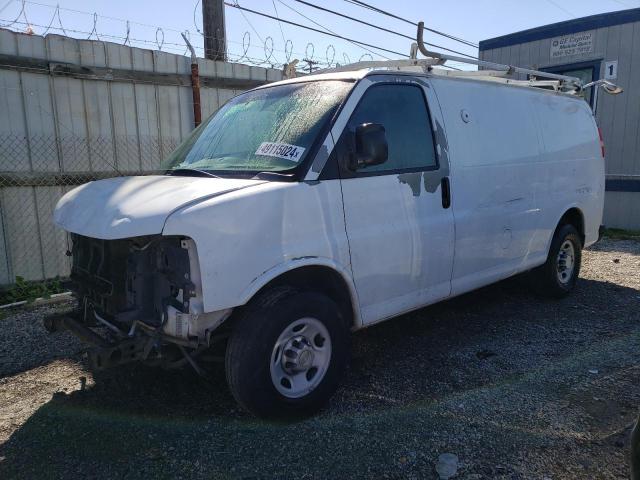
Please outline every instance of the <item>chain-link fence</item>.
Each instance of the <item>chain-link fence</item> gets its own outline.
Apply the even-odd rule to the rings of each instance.
[[[44,37],[20,34],[0,29],[0,305],[54,293],[61,288],[60,282],[70,274],[69,239],[66,233],[53,224],[53,211],[61,196],[78,185],[94,180],[117,176],[159,173],[162,162],[193,129],[194,113],[189,59],[182,56],[96,41],[73,39],[56,35]],[[281,79],[281,71],[199,59],[202,83],[200,107],[205,118],[232,97],[250,86]]]
[[[59,280],[68,277],[70,266],[70,259],[67,253],[70,245],[68,235],[53,224],[52,218],[54,207],[62,195],[76,186],[94,180],[122,175],[135,175],[157,173],[163,153],[172,151],[179,142],[178,138],[161,139],[149,137],[84,138],[73,136],[0,134],[0,244],[4,254],[0,256],[0,282],[6,286],[0,294],[0,304],[56,292],[61,288]]]

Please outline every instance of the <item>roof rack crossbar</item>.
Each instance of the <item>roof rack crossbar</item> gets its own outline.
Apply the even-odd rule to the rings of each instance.
[[[427,49],[424,43],[424,21],[418,22],[417,39],[418,50],[427,58],[437,58],[446,61],[453,61],[459,63],[470,64],[495,70],[505,70],[509,73],[514,73],[525,74],[534,77],[539,77],[558,80],[569,83],[571,91],[575,89],[580,90],[582,86],[582,82],[579,78],[513,66],[462,57],[452,56],[431,51]]]
[[[400,69],[408,67],[419,67],[426,68],[444,64],[444,61],[436,58],[429,58],[425,59],[404,59],[400,60],[370,61],[362,61],[325,69],[319,70],[313,73],[320,73],[335,72],[359,70],[363,69],[380,67],[389,68],[395,68]]]

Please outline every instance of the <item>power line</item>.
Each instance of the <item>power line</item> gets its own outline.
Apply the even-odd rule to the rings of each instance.
[[[262,42],[264,42],[264,41],[258,32],[246,16],[242,10],[240,10],[241,15],[250,27]]]
[[[13,3],[14,0],[8,0],[5,5],[1,8],[0,9],[0,13],[6,9],[11,3]]]
[[[278,2],[296,13],[309,21],[322,28],[328,32],[332,34],[337,35],[336,33],[324,26],[303,14],[292,7],[286,4],[282,0],[278,0]],[[378,55],[390,61],[390,58],[363,47],[362,48],[370,53]],[[351,43],[358,46],[356,43],[352,42]]]
[[[373,24],[367,22],[350,16],[303,0],[293,0],[299,3],[336,15],[367,26],[411,40],[415,42],[415,37],[413,37]],[[478,58],[459,51],[458,51],[434,44],[426,43],[426,45],[467,57],[474,59]]]
[[[271,15],[253,10],[239,5],[226,2],[224,2],[226,6],[246,11],[267,18],[285,23],[322,34],[330,36],[354,43],[359,45],[368,47],[396,55],[399,55],[403,57],[408,57],[408,55],[381,47],[356,40],[351,38],[321,30],[284,19],[279,19]]]
[[[633,8],[637,8],[636,7],[620,0],[612,0],[612,1],[629,9]]]
[[[350,16],[312,3],[302,0],[293,0],[299,3],[309,6],[313,8],[333,14],[368,26],[374,28],[396,35],[407,39],[414,40],[414,38],[409,36],[386,28],[366,22],[364,21]]]
[[[363,8],[371,10],[376,12],[390,17],[404,22],[417,27],[417,23],[384,10],[366,3],[362,1],[358,0],[344,0],[347,2]],[[431,28],[425,27],[424,29],[430,32],[465,44],[472,47],[476,48],[479,46],[472,42]]]
[[[576,18],[576,15],[571,12],[553,0],[547,0],[547,2],[554,6],[568,15],[573,18]]]
[[[282,27],[282,25],[279,19],[279,16],[276,5],[275,4],[275,0],[272,0],[272,5],[273,5],[276,16],[278,19],[278,24],[282,37],[285,46],[286,48],[286,42],[284,34]]]

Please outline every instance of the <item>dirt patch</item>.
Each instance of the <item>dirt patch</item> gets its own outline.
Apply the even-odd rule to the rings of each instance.
[[[0,322],[0,478],[349,478],[436,478],[446,459],[456,458],[457,479],[503,478],[507,479],[627,478],[628,434],[640,402],[640,242],[607,239],[585,252],[581,277],[575,294],[559,302],[539,298],[520,280],[510,280],[354,334],[353,361],[341,388],[324,411],[310,419],[292,424],[262,422],[239,411],[226,388],[222,370],[214,372],[214,385],[205,384],[189,370],[170,372],[137,366],[117,369],[94,377],[83,362],[82,346],[67,334],[48,335],[39,322],[51,307],[14,313]]]

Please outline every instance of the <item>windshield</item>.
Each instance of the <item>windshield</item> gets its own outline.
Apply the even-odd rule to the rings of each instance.
[[[306,83],[296,83],[271,87],[248,92],[231,100],[192,133],[165,162],[165,170],[183,169],[223,171],[234,171],[238,170],[280,172],[295,168],[304,160],[315,139],[347,94],[353,84],[345,81],[318,81]]]

